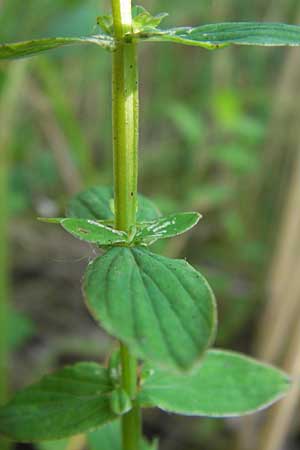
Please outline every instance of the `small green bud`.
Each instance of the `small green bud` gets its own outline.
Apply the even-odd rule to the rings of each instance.
[[[110,377],[115,384],[117,384],[120,380],[121,376],[120,363],[120,350],[118,349],[111,354],[109,361],[108,366]]]
[[[120,415],[124,414],[130,410],[132,406],[132,405],[131,401],[128,395],[123,388],[119,388],[115,390],[114,390],[111,395],[110,402],[111,409],[115,414]]]
[[[98,16],[97,19],[97,24],[106,34],[111,35],[113,34],[113,20],[112,15],[104,15],[102,16]]]

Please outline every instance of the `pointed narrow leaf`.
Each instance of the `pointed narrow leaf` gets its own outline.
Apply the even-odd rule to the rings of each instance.
[[[145,379],[140,396],[142,404],[150,406],[157,406],[166,411],[187,415],[218,417],[233,417],[251,413],[268,406],[283,396],[288,390],[290,386],[290,381],[286,375],[279,370],[238,353],[218,350],[210,350],[206,354],[201,365],[191,375],[175,375],[156,369]]]
[[[111,207],[111,201],[114,195],[111,187],[96,186],[80,193],[71,200],[67,208],[67,216],[76,218],[100,220],[114,220],[114,214]],[[138,204],[137,221],[150,221],[160,216],[160,212],[152,201],[142,195],[138,195]]]
[[[114,47],[114,39],[105,35],[91,35],[93,36],[73,37],[66,37],[46,38],[33,40],[14,43],[8,43],[0,44],[0,59],[12,59],[26,57],[30,56],[49,50],[65,46],[92,43],[104,48],[112,50]]]
[[[9,404],[0,408],[0,433],[17,441],[27,442],[43,440],[55,440],[90,431],[117,417],[111,410],[110,405],[111,392],[113,388],[107,369],[95,363],[80,363],[65,368],[44,377],[41,381],[18,392]]]
[[[174,28],[166,30],[159,30],[147,33],[141,34],[139,38],[152,41],[171,42],[188,45],[197,46],[209,49],[213,49],[225,47],[232,44],[237,45],[279,46],[300,46],[300,26],[277,23],[243,22],[225,23],[209,24],[193,28],[193,27]]]
[[[111,245],[118,243],[126,243],[128,240],[127,233],[108,227],[101,223],[92,220],[78,219],[67,218],[60,221],[60,223],[64,229],[70,233],[75,237],[82,240],[102,246]]]
[[[100,321],[103,327],[110,333],[126,343],[134,353],[156,365],[182,371],[188,370],[202,357],[203,353],[211,343],[215,333],[216,321],[216,313],[214,297],[212,292],[204,277],[184,261],[170,259],[152,253],[142,248],[124,248],[118,247],[110,250],[89,264],[84,281],[84,290],[88,306],[93,316]]]
[[[152,243],[159,239],[168,238],[179,235],[187,231],[197,224],[201,217],[200,213],[192,212],[183,213],[171,214],[167,216],[159,218],[150,222],[144,224],[137,232],[134,239],[134,242],[139,243]]]
[[[121,428],[121,424],[119,420],[113,422],[105,425],[96,431],[88,434],[88,441],[90,450],[122,450]],[[158,450],[158,446],[154,443],[150,444],[146,440],[142,440],[141,450]]]

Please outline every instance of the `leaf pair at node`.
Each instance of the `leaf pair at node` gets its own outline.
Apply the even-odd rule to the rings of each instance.
[[[135,246],[139,245],[146,246],[150,245],[160,239],[173,237],[181,234],[188,230],[198,223],[201,216],[197,213],[181,213],[177,214],[173,214],[150,221],[137,224],[135,231],[131,233],[128,233],[115,229],[104,221],[97,221],[89,219],[62,218],[40,219],[40,220],[51,223],[58,223],[67,231],[75,237],[81,240],[101,246],[112,246],[120,244],[127,246]]]
[[[87,269],[83,287],[88,307],[94,318],[111,334],[127,344],[137,356],[156,365],[176,371],[185,371],[197,364],[213,340],[216,333],[216,308],[214,296],[205,278],[185,261],[169,259],[150,252],[144,247],[159,239],[176,235],[189,229],[198,222],[200,215],[196,213],[185,213],[161,217],[154,204],[143,196],[139,196],[137,218],[141,221],[131,239],[123,232],[115,230],[108,225],[113,222],[112,188],[95,187],[81,193],[70,202],[67,212],[73,218],[49,220],[60,223],[68,231],[80,239],[108,247],[107,252],[90,263]]]
[[[144,33],[151,32],[155,31],[160,24],[164,18],[168,16],[168,13],[160,13],[154,16],[150,13],[142,6],[134,6],[132,9],[132,23],[133,33]],[[104,15],[97,17],[97,23],[105,34],[112,36],[115,34],[114,33],[113,19],[112,14],[109,15]]]
[[[125,39],[136,43],[149,42],[169,42],[200,47],[210,50],[222,48],[232,45],[277,46],[300,46],[300,26],[277,23],[243,22],[231,22],[201,25],[197,27],[173,27],[169,29],[158,28],[161,22],[167,14],[163,13],[153,16],[141,6],[133,7],[133,32],[126,34]],[[83,44],[95,44],[107,50],[114,51],[117,44],[114,34],[112,16],[105,15],[97,18],[97,23],[102,29],[101,33],[87,36],[54,37],[0,45],[0,59],[11,59],[30,56],[49,50],[65,46]]]
[[[201,217],[199,213],[194,212],[173,214],[160,218],[160,214],[155,205],[148,199],[143,196],[139,196],[138,201],[138,209],[137,216],[138,222],[134,230],[129,233],[118,230],[113,227],[114,221],[112,189],[103,187],[94,187],[76,196],[70,203],[66,213],[72,217],[62,218],[39,219],[51,223],[58,223],[67,231],[77,238],[84,241],[104,247],[117,245],[132,246],[148,246],[160,239],[173,237],[181,234],[187,231],[197,224]]]
[[[20,442],[26,442],[61,439],[80,433],[87,433],[98,429],[100,430],[87,436],[92,449],[111,450],[120,450],[120,435],[119,416],[111,408],[111,400],[114,386],[109,376],[109,370],[95,363],[79,363],[46,376],[39,382],[17,393],[8,405],[0,408],[0,433]],[[158,407],[166,411],[187,415],[218,417],[229,417],[246,414],[267,406],[285,394],[289,387],[289,379],[280,371],[234,352],[213,350],[206,353],[201,366],[190,375],[175,375],[156,369],[147,369],[138,394],[138,400],[143,407]],[[156,446],[143,442],[143,450],[156,450]]]

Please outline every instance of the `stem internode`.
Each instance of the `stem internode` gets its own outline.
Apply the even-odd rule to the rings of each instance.
[[[125,42],[125,35],[132,30],[131,7],[131,0],[112,0],[114,27],[115,38],[117,42],[113,57],[112,82],[113,129],[114,177],[115,227],[130,234],[135,229],[136,223],[137,199],[138,151],[138,120],[139,116],[138,101],[138,82],[137,53],[136,44]],[[141,417],[140,409],[137,399],[137,361],[126,346],[121,343],[122,386],[132,400],[133,407],[129,412],[122,416],[122,440],[123,450],[140,450],[141,434]]]

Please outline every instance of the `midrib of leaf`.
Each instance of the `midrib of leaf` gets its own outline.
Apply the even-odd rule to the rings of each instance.
[[[137,266],[137,272],[140,279],[144,287],[144,290],[148,299],[155,318],[158,326],[158,328],[162,338],[162,342],[164,343],[165,349],[167,353],[171,354],[174,360],[177,360],[178,358],[169,340],[165,329],[164,328],[160,319],[160,315],[155,305],[152,300],[148,290],[142,277],[142,275],[137,262],[134,255],[132,254],[133,257]]]
[[[190,340],[193,344],[196,349],[198,348],[198,344],[195,340],[194,336],[190,334],[190,333],[187,328],[185,328],[184,324],[177,311],[169,300],[167,296],[157,282],[143,269],[141,264],[139,263],[137,259],[135,259],[137,265],[141,274],[142,281],[145,288],[147,290],[146,284],[144,282],[142,274],[150,280],[150,281],[156,288],[161,294],[162,298],[164,298],[166,303],[183,330],[186,335]],[[160,263],[160,265],[163,269],[168,271],[169,275],[173,276],[173,272],[168,268],[162,264],[161,263],[157,257],[156,261]],[[181,282],[177,279],[177,280],[181,286]],[[159,314],[156,313],[156,314],[159,318]],[[133,252],[134,259],[135,258],[136,258],[134,254]]]

